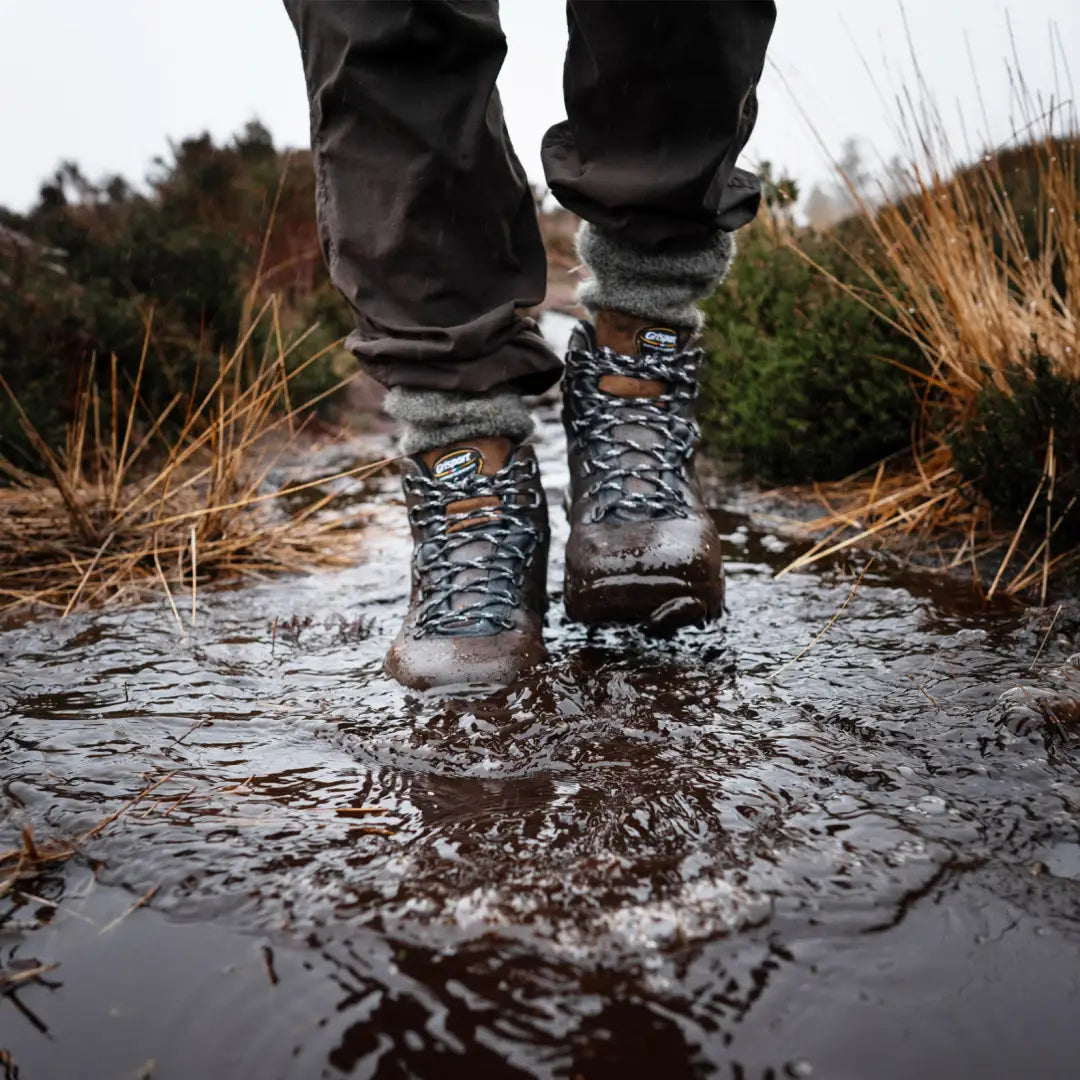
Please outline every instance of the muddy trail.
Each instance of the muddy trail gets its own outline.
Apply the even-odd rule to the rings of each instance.
[[[165,605],[15,626],[0,634],[0,850],[30,824],[36,841],[79,838],[122,809],[68,861],[45,869],[0,902],[0,1073],[21,1080],[526,1077],[945,1078],[1076,1077],[1080,1072],[1080,671],[1075,620],[975,604],[967,587],[876,562],[851,594],[860,567],[836,564],[773,579],[798,550],[733,509],[718,512],[729,562],[726,622],[658,643],[629,632],[590,632],[566,622],[558,602],[565,523],[555,508],[549,664],[523,682],[480,703],[411,697],[381,674],[381,658],[405,607],[408,547],[394,480],[376,484],[361,563],[349,570],[206,595],[196,626],[181,639]],[[549,406],[538,441],[554,509],[566,482],[557,422]],[[802,653],[851,596],[828,633]]]

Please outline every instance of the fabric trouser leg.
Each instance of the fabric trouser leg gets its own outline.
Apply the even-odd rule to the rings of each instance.
[[[546,264],[532,191],[510,144],[495,84],[506,50],[495,0],[407,0],[284,0],[300,41],[310,105],[321,241],[332,278],[356,312],[357,329],[347,342],[368,372],[385,385],[475,394],[488,391],[540,393],[558,378],[561,364],[520,309],[540,303],[545,293]]]
[[[753,128],[757,112],[756,88],[775,18],[775,4],[759,0],[572,0],[568,5],[569,42],[564,73],[564,93],[568,119],[550,129],[543,140],[542,155],[549,186],[558,201],[607,234],[644,248],[661,249],[681,241],[705,242],[717,231],[732,231],[754,218],[760,198],[759,180],[734,164]]]
[[[716,287],[733,255],[732,232],[752,219],[761,200],[759,179],[734,164],[753,128],[757,112],[756,91],[775,17],[775,4],[761,0],[569,0],[569,43],[563,79],[568,120],[549,129],[541,151],[548,183],[557,200],[586,220],[578,245],[594,276],[580,290],[586,307],[615,309],[693,329],[701,325],[695,302]]]

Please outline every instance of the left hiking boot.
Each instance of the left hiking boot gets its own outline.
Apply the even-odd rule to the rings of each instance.
[[[717,618],[723,603],[722,555],[718,531],[702,499],[693,472],[693,458],[699,435],[695,414],[702,349],[689,347],[689,335],[613,313],[599,312],[596,324],[616,346],[598,344],[596,327],[581,322],[570,337],[564,378],[563,419],[568,441],[570,483],[568,511],[571,529],[566,551],[565,605],[570,618],[584,623],[636,623],[659,635]]]
[[[473,439],[403,458],[403,484],[414,545],[410,602],[404,623],[386,657],[385,671],[401,684],[412,689],[504,687],[546,657],[542,636],[549,538],[546,503],[533,448],[502,437]]]

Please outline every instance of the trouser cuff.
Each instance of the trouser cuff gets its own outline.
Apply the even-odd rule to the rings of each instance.
[[[591,313],[603,307],[659,322],[674,328],[699,332],[705,318],[696,304],[712,293],[724,278],[735,254],[734,233],[718,231],[703,245],[658,250],[642,248],[602,232],[588,222],[583,222],[577,237],[578,253],[593,275],[579,286],[579,300]]]
[[[519,442],[532,434],[534,427],[532,416],[521,396],[511,391],[474,394],[396,386],[387,393],[383,409],[399,422],[399,443],[403,454],[413,454],[442,447],[463,440],[484,437],[507,437]]]

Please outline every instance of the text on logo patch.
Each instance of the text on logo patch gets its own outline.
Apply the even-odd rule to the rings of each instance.
[[[445,454],[436,460],[432,468],[432,473],[437,480],[444,480],[457,479],[467,476],[477,474],[482,470],[484,463],[483,455],[476,448],[459,448]]]

